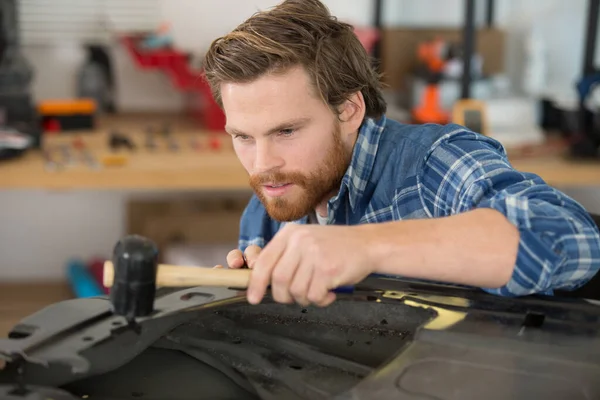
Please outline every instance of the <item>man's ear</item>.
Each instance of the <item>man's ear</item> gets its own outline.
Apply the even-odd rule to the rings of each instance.
[[[341,124],[341,128],[342,134],[349,134],[357,132],[364,119],[365,113],[365,102],[362,93],[359,91],[352,94],[340,107],[339,119]]]

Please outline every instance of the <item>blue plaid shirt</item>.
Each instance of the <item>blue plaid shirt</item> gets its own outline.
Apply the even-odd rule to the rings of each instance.
[[[366,119],[360,130],[350,165],[344,177],[338,194],[328,201],[328,224],[350,225],[448,216],[479,208],[491,208],[499,211],[520,230],[520,241],[517,259],[512,278],[504,287],[484,290],[497,295],[516,296],[537,293],[552,294],[554,289],[572,290],[586,283],[600,269],[600,238],[598,229],[584,208],[571,198],[545,183],[538,175],[516,171],[512,168],[502,145],[493,139],[472,132],[458,125],[405,125],[384,117],[378,120]],[[253,196],[243,214],[240,224],[239,249],[244,250],[250,243],[263,247],[284,224],[271,219],[258,199]],[[309,218],[305,217],[294,223],[307,223]]]

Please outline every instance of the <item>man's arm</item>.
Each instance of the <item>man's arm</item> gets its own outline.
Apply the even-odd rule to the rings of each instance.
[[[537,176],[521,173],[511,168],[498,142],[465,132],[441,138],[425,159],[418,180],[418,199],[432,218],[350,226],[334,225],[327,226],[288,224],[279,231],[257,256],[248,289],[248,301],[253,304],[260,302],[270,284],[273,297],[278,302],[326,306],[335,300],[334,288],[359,282],[372,272],[480,287],[489,292],[507,296],[527,295],[533,293],[549,293],[554,289],[574,289],[588,281],[600,269],[600,237],[597,228],[585,210],[572,199],[547,185]],[[402,196],[410,196],[414,202],[414,191],[403,190],[401,182],[391,207],[398,207],[405,202]]]
[[[469,133],[463,133],[436,146],[425,162],[419,182],[421,199],[433,219],[382,224],[378,229],[373,249],[375,272],[385,273],[478,286],[489,292],[507,296],[549,292],[554,289],[575,289],[589,280],[600,269],[600,237],[596,226],[582,206],[561,192],[547,185],[537,176],[516,171],[510,166],[501,147],[496,143]]]
[[[504,286],[510,279],[515,263],[519,241],[519,232],[504,216],[495,210],[480,209],[445,218],[412,220],[365,225],[361,227],[368,239],[374,273],[406,276],[411,278],[453,283],[478,287],[496,288]]]

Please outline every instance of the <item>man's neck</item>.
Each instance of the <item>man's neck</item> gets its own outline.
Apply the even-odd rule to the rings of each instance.
[[[323,217],[327,217],[327,203],[326,205],[325,203],[324,208],[320,205],[317,207],[316,207],[315,211],[319,216]]]
[[[315,212],[320,216],[324,218],[326,218],[328,214],[328,200],[336,194],[332,192],[321,201],[315,208]]]

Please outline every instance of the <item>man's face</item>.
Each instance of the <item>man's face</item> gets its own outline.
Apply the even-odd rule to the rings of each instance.
[[[232,135],[235,152],[250,176],[250,184],[272,218],[281,221],[296,220],[306,215],[337,192],[342,178],[349,164],[352,149],[344,142],[337,117],[312,91],[308,75],[300,68],[294,68],[282,74],[264,76],[250,83],[225,83],[221,87],[223,105],[227,118],[227,131]]]

